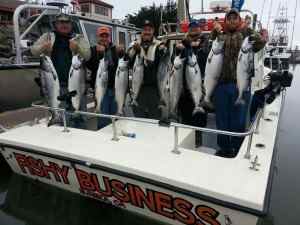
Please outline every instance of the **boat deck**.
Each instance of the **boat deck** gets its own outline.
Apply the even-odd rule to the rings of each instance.
[[[119,141],[112,141],[112,128],[109,126],[99,131],[72,129],[67,133],[62,132],[62,127],[53,126],[49,128],[43,123],[32,126],[23,126],[1,134],[0,140],[2,144],[30,149],[43,153],[84,161],[88,163],[105,167],[177,187],[181,189],[251,209],[262,212],[265,206],[265,200],[274,148],[281,106],[281,98],[277,98],[272,104],[267,106],[264,113],[265,119],[261,120],[259,132],[254,135],[251,151],[252,155],[251,161],[257,156],[260,164],[259,171],[250,170],[251,162],[243,157],[247,148],[248,138],[246,138],[237,157],[233,159],[222,158],[207,153],[207,147],[194,149],[194,132],[186,129],[179,129],[179,141],[181,154],[177,155],[171,152],[174,148],[174,128],[160,127],[156,125],[127,121],[118,121],[117,126],[119,131],[123,130],[127,132],[136,134],[136,138],[129,138],[121,136]],[[258,149],[257,144],[265,144],[263,149]]]

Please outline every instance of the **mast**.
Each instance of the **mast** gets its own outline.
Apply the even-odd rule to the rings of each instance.
[[[180,21],[185,21],[189,20],[189,15],[188,8],[189,0],[177,0],[177,16],[179,21],[182,22]]]
[[[288,18],[288,8],[284,5],[280,5],[278,11],[278,13],[276,17],[273,22],[274,22],[274,28],[272,33],[271,42],[274,42],[282,46],[288,46],[289,39],[288,36],[288,25],[290,22],[290,20]]]

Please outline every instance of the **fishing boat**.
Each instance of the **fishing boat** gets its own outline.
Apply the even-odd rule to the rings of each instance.
[[[289,25],[290,21],[288,18],[288,8],[284,6],[280,5],[279,4],[278,12],[276,17],[273,22],[274,26],[272,34],[269,42],[266,48],[267,53],[266,53],[264,65],[272,70],[278,70],[280,69],[285,70],[289,70],[289,69],[291,54],[288,50],[289,50],[289,48],[288,23]]]
[[[100,26],[107,26],[112,32],[112,42],[126,47],[139,36],[140,29],[137,28],[125,21],[120,21],[107,16],[104,19],[95,9],[97,2],[104,3],[100,1],[90,1],[94,4],[86,3],[82,4],[89,6],[88,11],[66,11],[62,8],[65,4],[64,1],[48,1],[49,5],[22,4],[15,10],[13,18],[14,42],[11,50],[15,52],[15,56],[8,59],[0,60],[0,112],[19,109],[25,107],[29,107],[31,103],[40,99],[40,93],[38,85],[34,81],[37,76],[38,78],[39,59],[32,57],[29,48],[43,33],[53,30],[55,17],[62,10],[72,18],[74,31],[75,33],[82,34],[92,47],[96,42],[96,29]],[[23,15],[28,12],[36,12],[21,23],[19,22],[24,20]],[[18,87],[17,91],[11,87]],[[23,24],[26,24],[25,29]]]
[[[181,225],[185,224],[204,225],[232,225],[236,224],[251,225],[257,225],[260,218],[268,215],[272,180],[276,154],[276,142],[285,93],[281,91],[275,95],[274,99],[257,112],[256,116],[246,132],[242,133],[229,132],[215,129],[213,125],[205,128],[189,126],[178,123],[162,123],[156,120],[127,117],[112,116],[79,111],[68,112],[64,109],[47,107],[43,105],[33,104],[32,106],[39,109],[56,111],[61,114],[64,119],[64,126],[47,126],[47,120],[34,120],[15,128],[7,130],[0,134],[0,152],[13,171],[18,174],[86,197],[95,199],[167,224]],[[215,155],[216,147],[211,143],[216,134],[245,138],[235,158],[223,158]],[[70,113],[87,117],[108,118],[113,122],[101,130],[87,130],[68,128],[66,121],[66,115]],[[252,80],[252,91],[260,90],[266,86],[264,79],[269,72],[264,66],[264,50],[255,54],[255,76]],[[195,147],[195,131],[201,131],[204,135],[203,146]],[[176,39],[182,34],[173,34],[165,37]],[[213,124],[214,115],[209,115],[209,124]]]

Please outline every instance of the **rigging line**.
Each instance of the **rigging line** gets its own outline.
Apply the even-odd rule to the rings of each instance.
[[[292,35],[291,46],[290,46],[292,49],[294,40],[294,35],[296,20],[297,14],[298,0],[296,0],[295,10],[294,15],[294,20],[293,24]]]
[[[267,0],[264,0],[263,3],[263,4],[260,16],[260,21],[262,21],[264,10],[265,5],[266,1]]]
[[[274,23],[272,33],[272,37],[274,37],[276,31],[278,30],[278,33],[280,33],[279,25],[280,27],[280,25],[274,21]],[[279,3],[279,5],[278,9],[276,13],[276,18],[274,19],[277,20],[279,18],[281,18],[281,3]],[[271,15],[270,13],[270,17],[271,19]]]
[[[273,0],[271,0],[271,2],[269,12],[268,21],[267,26],[267,30],[269,30],[269,26],[271,18],[272,9],[273,5]]]

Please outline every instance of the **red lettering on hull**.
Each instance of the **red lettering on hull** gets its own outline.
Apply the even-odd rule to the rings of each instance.
[[[69,167],[64,165],[61,167],[57,164],[53,162],[48,161],[48,165],[45,164],[43,160],[39,159],[35,159],[34,157],[21,154],[17,153],[14,153],[15,158],[21,170],[24,174],[30,173],[31,175],[36,176],[43,178],[51,179],[50,173],[51,174],[52,174],[57,182],[62,182],[65,184],[69,184],[68,173],[69,175]]]

